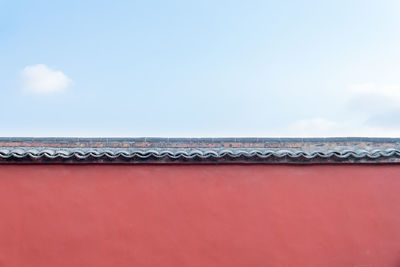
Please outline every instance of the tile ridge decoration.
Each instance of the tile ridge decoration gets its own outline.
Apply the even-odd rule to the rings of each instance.
[[[400,163],[400,139],[394,138],[0,138],[0,163],[128,163],[132,164],[141,163],[157,163],[161,164],[170,163],[187,164],[210,163],[239,163],[243,164],[258,163],[270,164],[289,163],[301,164],[354,163]]]

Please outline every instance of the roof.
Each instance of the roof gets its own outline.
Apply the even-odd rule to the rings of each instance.
[[[132,164],[139,163],[226,163],[286,163],[309,164],[342,163],[400,163],[400,138],[6,138],[2,137],[0,141],[0,163],[128,163]]]

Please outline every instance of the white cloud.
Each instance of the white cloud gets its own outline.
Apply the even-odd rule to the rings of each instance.
[[[344,100],[343,105],[336,108],[342,112],[336,116],[331,116],[329,119],[325,117],[312,117],[296,121],[279,130],[284,136],[293,137],[297,136],[304,137],[311,137],[358,136],[385,137],[391,137],[400,136],[400,86],[386,85],[379,85],[372,83],[350,85],[347,89],[346,94],[343,94]]]
[[[357,84],[349,86],[348,90],[350,94],[348,95],[347,106],[348,109],[353,112],[356,111],[360,112],[366,116],[375,116],[384,113],[391,113],[392,111],[400,109],[400,86],[386,85],[378,85],[371,83],[366,83],[364,84]]]
[[[324,107],[317,105],[305,115],[301,116],[297,115],[292,109],[288,109],[291,115],[293,113],[292,121],[286,122],[278,122],[276,126],[269,125],[259,136],[279,137],[342,137],[346,136],[351,137],[400,137],[400,86],[383,84],[364,83],[362,84],[354,84],[339,90],[340,100],[334,99],[330,102],[325,103]],[[250,132],[250,136],[255,134]],[[310,105],[314,102],[309,101]]]
[[[351,97],[347,103],[347,108],[350,113],[358,114],[360,118],[364,119],[364,125],[370,127],[379,127],[379,129],[384,129],[388,131],[396,130],[400,130],[400,86],[388,85],[378,85],[372,83],[353,85],[349,87],[351,93]]]
[[[22,90],[30,92],[40,94],[45,94],[64,91],[70,86],[72,82],[70,78],[66,76],[62,71],[56,70],[51,69],[43,64],[38,64],[36,65],[26,66],[21,72]]]
[[[362,84],[354,84],[349,86],[349,91],[354,94],[357,95],[377,95],[382,97],[386,97],[391,99],[396,98],[396,99],[400,99],[400,86],[386,85],[381,85],[379,86],[373,83],[366,83]]]
[[[396,129],[374,125],[368,125],[362,120],[356,120],[352,119],[340,121],[334,121],[323,118],[311,118],[313,119],[300,120],[293,123],[278,133],[279,136],[296,137],[337,137],[341,136],[358,137],[391,137],[400,136],[400,129]]]

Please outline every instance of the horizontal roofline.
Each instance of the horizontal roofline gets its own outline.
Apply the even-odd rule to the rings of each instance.
[[[147,141],[151,142],[158,141],[211,141],[224,141],[247,142],[251,141],[266,142],[274,141],[289,142],[302,142],[300,141],[309,142],[319,142],[324,141],[328,142],[335,141],[356,141],[379,142],[400,142],[400,137],[350,137],[192,137],[121,137],[0,137],[0,142],[14,141],[32,141],[55,142],[62,141],[75,142],[82,141],[89,142],[87,141],[104,142],[130,142]]]
[[[153,137],[133,138],[70,138],[48,137],[42,138],[20,137],[0,137],[0,163],[134,163],[268,163],[274,164],[281,163],[314,164],[337,163],[400,163],[400,138],[339,137],[335,138],[157,138]]]

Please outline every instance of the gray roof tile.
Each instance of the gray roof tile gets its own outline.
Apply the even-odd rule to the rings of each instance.
[[[23,163],[27,162],[34,163],[286,163],[309,164],[336,163],[400,163],[400,138],[250,138],[11,138],[5,137],[0,139],[0,163]]]

